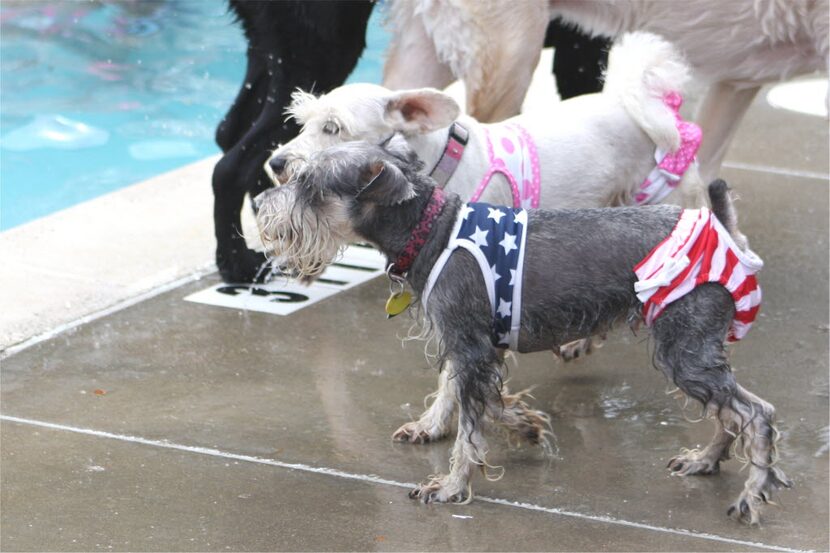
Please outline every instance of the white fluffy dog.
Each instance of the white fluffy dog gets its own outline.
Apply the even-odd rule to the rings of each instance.
[[[429,86],[443,88],[456,77],[465,80],[468,112],[493,121],[518,113],[538,59],[548,21],[558,17],[591,34],[612,37],[639,30],[657,33],[674,43],[684,53],[698,77],[712,84],[696,117],[706,138],[700,150],[701,173],[707,181],[715,176],[741,119],[762,84],[828,68],[828,28],[830,24],[828,0],[524,0],[516,3],[499,0],[397,0],[390,5],[389,18],[393,39],[384,71],[384,85],[393,89]]]
[[[546,208],[604,207],[635,203],[645,179],[654,172],[661,155],[678,151],[683,144],[675,112],[666,105],[666,96],[680,92],[690,73],[681,55],[666,41],[649,33],[631,33],[611,50],[604,93],[577,97],[559,104],[544,118],[527,113],[495,125],[485,125],[461,114],[458,104],[449,96],[433,88],[394,92],[380,86],[365,84],[346,85],[318,98],[298,90],[288,111],[303,127],[298,137],[274,151],[264,167],[275,184],[286,181],[311,153],[343,141],[364,140],[378,143],[400,132],[428,168],[434,167],[446,155],[451,124],[458,122],[466,128],[467,145],[444,187],[464,198],[502,205],[523,205]],[[682,175],[677,175],[665,199],[661,194],[650,199],[691,207],[706,205],[705,190],[694,163]],[[534,176],[510,178],[504,171],[494,170],[494,156],[513,154],[513,142],[522,143],[526,158],[512,160],[530,174],[531,157],[538,171]],[[504,131],[521,128],[524,138],[504,139]],[[533,197],[523,186],[540,186]],[[481,188],[486,176],[492,173],[492,179]]]

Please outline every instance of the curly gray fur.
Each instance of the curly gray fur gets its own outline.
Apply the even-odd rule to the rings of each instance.
[[[527,352],[556,349],[564,343],[604,333],[620,321],[636,321],[642,308],[634,290],[636,278],[632,268],[672,231],[681,213],[678,207],[657,206],[572,210],[531,210],[528,214],[519,351]],[[271,191],[258,198],[260,227],[273,254],[287,254],[286,263],[316,269],[330,262],[330,252],[352,235],[375,244],[392,262],[400,255],[432,194],[434,182],[420,173],[421,163],[394,138],[382,146],[351,142],[317,153],[284,190]],[[666,307],[654,324],[655,364],[686,394],[696,400],[719,421],[720,430],[705,453],[676,457],[669,465],[678,474],[713,473],[733,440],[739,438],[751,467],[745,490],[730,512],[748,522],[757,522],[760,506],[775,488],[790,484],[777,466],[773,406],[738,386],[725,354],[724,343],[735,309],[731,295],[719,284],[704,284]],[[435,333],[438,365],[450,367],[452,388],[460,408],[460,425],[450,474],[416,489],[413,495],[427,501],[454,501],[465,497],[472,466],[487,466],[479,421],[488,413],[501,411],[504,373],[503,353],[491,341],[492,320],[490,300],[476,260],[462,248],[451,254],[422,311],[427,335]],[[450,195],[429,236],[406,277],[413,290],[420,296],[433,266],[447,243],[462,200]],[[718,180],[709,187],[715,213],[735,237],[738,233],[735,213],[724,182]],[[326,248],[289,248],[284,243],[315,244],[322,240]],[[291,240],[269,238],[283,236],[288,227]]]

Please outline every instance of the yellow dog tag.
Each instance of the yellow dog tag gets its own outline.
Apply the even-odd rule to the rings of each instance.
[[[406,291],[402,291],[400,292],[392,293],[386,303],[385,310],[387,314],[387,318],[391,318],[405,311],[410,305],[412,301],[412,296],[410,292]]]

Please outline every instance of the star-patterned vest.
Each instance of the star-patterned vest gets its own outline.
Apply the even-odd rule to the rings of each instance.
[[[448,244],[431,270],[421,299],[423,307],[428,308],[429,295],[451,254],[459,247],[469,251],[478,262],[489,296],[493,318],[492,339],[495,347],[517,349],[520,324],[522,272],[527,221],[527,210],[479,203],[462,204]]]

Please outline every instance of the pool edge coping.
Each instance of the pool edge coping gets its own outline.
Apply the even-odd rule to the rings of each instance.
[[[89,321],[215,272],[214,256],[212,170],[220,155],[214,155],[12,228],[0,233],[0,258],[7,270],[0,273],[0,288],[5,290],[3,316],[0,320],[0,359]],[[243,210],[243,226],[246,236],[253,236],[254,223],[249,210]]]

